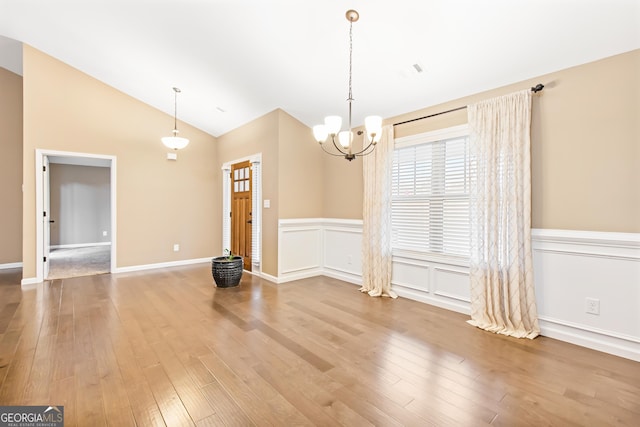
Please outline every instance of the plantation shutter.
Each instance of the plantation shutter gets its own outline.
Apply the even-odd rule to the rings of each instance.
[[[260,202],[262,199],[261,191],[262,187],[261,178],[261,172],[260,170],[261,164],[259,160],[252,160],[251,162],[253,183],[252,194],[252,246],[251,250],[252,258],[252,264],[257,267],[260,263],[261,254],[260,252],[261,230],[261,211]]]
[[[472,164],[469,153],[468,137],[464,135],[446,139],[398,146],[394,152],[392,172],[392,205],[393,249],[427,252],[469,257],[469,200],[470,168]]]

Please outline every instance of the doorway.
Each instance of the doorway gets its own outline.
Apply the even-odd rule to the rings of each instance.
[[[255,155],[225,163],[222,167],[223,222],[222,238],[223,249],[229,249],[235,254],[243,257],[243,267],[246,271],[261,275],[261,257],[262,241],[261,234],[262,198],[261,194],[262,188],[261,153]]]
[[[251,258],[252,238],[252,170],[250,161],[245,161],[231,165],[231,210],[230,214],[231,218],[231,251],[234,255],[243,257],[243,269],[251,272],[252,264]]]
[[[36,273],[38,281],[58,278],[107,273],[116,270],[116,225],[115,216],[116,188],[115,184],[116,170],[116,157],[110,156],[54,151],[36,150],[36,214],[43,220],[37,222],[36,234]],[[57,175],[52,188],[52,171],[57,171]]]

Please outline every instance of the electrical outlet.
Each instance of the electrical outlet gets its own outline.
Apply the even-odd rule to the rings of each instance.
[[[107,234],[107,231],[103,231],[102,234],[103,236],[107,236],[108,232]]]
[[[173,250],[174,252],[178,252],[180,249],[180,245],[178,244],[174,244],[173,246]]]
[[[350,255],[347,256],[347,261],[350,266],[352,263],[352,256]]]
[[[586,313],[597,315],[601,314],[600,313],[600,301],[599,299],[591,298],[586,298]]]

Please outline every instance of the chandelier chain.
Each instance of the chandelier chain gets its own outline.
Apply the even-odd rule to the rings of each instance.
[[[172,88],[174,89],[174,134],[177,133],[177,95],[179,91],[180,90],[176,88]]]
[[[353,66],[352,68],[353,44],[353,30],[352,32],[353,24],[353,20],[350,20],[349,43],[349,70],[348,93],[348,103],[349,109],[348,114],[349,112],[348,119],[348,131],[351,132],[352,124],[352,103],[353,99],[352,90],[352,72]]]

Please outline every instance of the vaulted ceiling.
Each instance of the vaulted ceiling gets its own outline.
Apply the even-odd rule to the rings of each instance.
[[[350,0],[71,0],[0,0],[0,36],[30,45],[152,106],[173,115],[173,86],[183,90],[178,99],[178,117],[216,137],[279,107],[309,126],[322,122],[324,115],[337,114],[346,119],[348,82],[349,23],[344,16],[347,9],[357,9],[361,19],[353,25],[353,63],[354,125],[361,124],[365,115],[376,114],[389,117],[634,49],[640,48],[640,3],[636,0]],[[20,50],[0,38],[0,66],[19,72],[19,62],[12,56]]]

